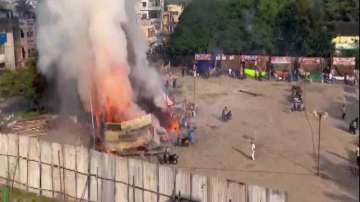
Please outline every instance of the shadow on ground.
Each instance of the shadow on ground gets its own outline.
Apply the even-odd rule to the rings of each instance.
[[[347,155],[345,156],[335,153],[331,151],[326,151],[326,155],[321,155],[321,175],[324,180],[329,180],[333,182],[337,186],[339,191],[335,193],[327,191],[323,193],[334,201],[351,202],[359,201],[359,176],[355,176],[352,171],[355,165],[354,152],[349,149],[347,151]],[[335,161],[331,158],[327,157],[330,155],[340,159]]]

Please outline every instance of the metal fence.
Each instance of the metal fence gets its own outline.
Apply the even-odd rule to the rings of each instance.
[[[109,202],[113,201],[120,202],[166,202],[175,201],[174,196],[180,193],[184,201],[221,202],[287,202],[287,196],[285,192],[237,182],[213,176],[204,176],[190,173],[174,167],[159,165],[136,159],[124,158],[110,154],[102,153],[82,147],[40,141],[36,138],[11,134],[0,134],[0,183],[15,187],[19,189],[45,196],[65,200],[94,201]]]

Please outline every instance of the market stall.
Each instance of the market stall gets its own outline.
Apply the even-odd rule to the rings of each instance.
[[[266,76],[266,65],[269,59],[269,57],[268,56],[254,55],[241,55],[240,60],[240,64],[242,61],[245,65],[245,69],[244,71],[246,76],[249,77],[254,78],[256,73],[256,68],[259,71],[261,76],[264,77]]]
[[[331,65],[332,69],[335,69],[335,73],[334,78],[337,80],[344,80],[346,76],[347,77],[351,79],[354,78],[355,78],[355,72],[354,72],[356,64],[356,60],[355,57],[333,57],[332,59],[332,63]]]
[[[274,73],[273,73],[275,78],[278,80],[287,80],[289,76],[293,66],[293,61],[295,60],[291,57],[284,57],[274,56],[270,58],[271,63],[273,66]]]
[[[195,54],[195,58],[196,72],[201,75],[205,75],[209,74],[210,71],[214,68],[215,64],[215,60],[211,54]]]
[[[310,79],[313,81],[321,81],[321,74],[323,70],[325,61],[323,58],[317,57],[300,57],[299,59],[298,57],[300,76],[304,79]]]

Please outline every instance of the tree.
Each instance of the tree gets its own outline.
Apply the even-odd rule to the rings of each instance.
[[[310,2],[306,0],[296,1],[291,3],[282,10],[277,17],[274,32],[273,44],[274,46],[274,53],[282,55],[305,56],[322,56],[329,55],[331,51],[331,34],[329,29],[325,25],[321,12],[314,7],[314,2]]]
[[[32,60],[34,61],[29,61],[25,67],[16,71],[12,70],[5,70],[0,76],[0,96],[6,98],[13,97],[17,96],[22,97],[32,102],[36,102],[41,96],[44,90],[46,83],[46,79],[42,75],[37,72],[36,65],[36,60]]]
[[[359,22],[359,0],[324,0],[326,14],[326,18],[330,21],[346,21]]]

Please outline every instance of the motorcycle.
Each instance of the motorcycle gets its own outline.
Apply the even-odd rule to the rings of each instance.
[[[293,99],[291,111],[304,111],[305,109],[304,104],[301,98],[296,97]]]
[[[160,164],[177,164],[178,162],[178,155],[176,154],[170,154],[169,152],[165,151],[166,152],[162,155],[158,155],[158,160]]]

